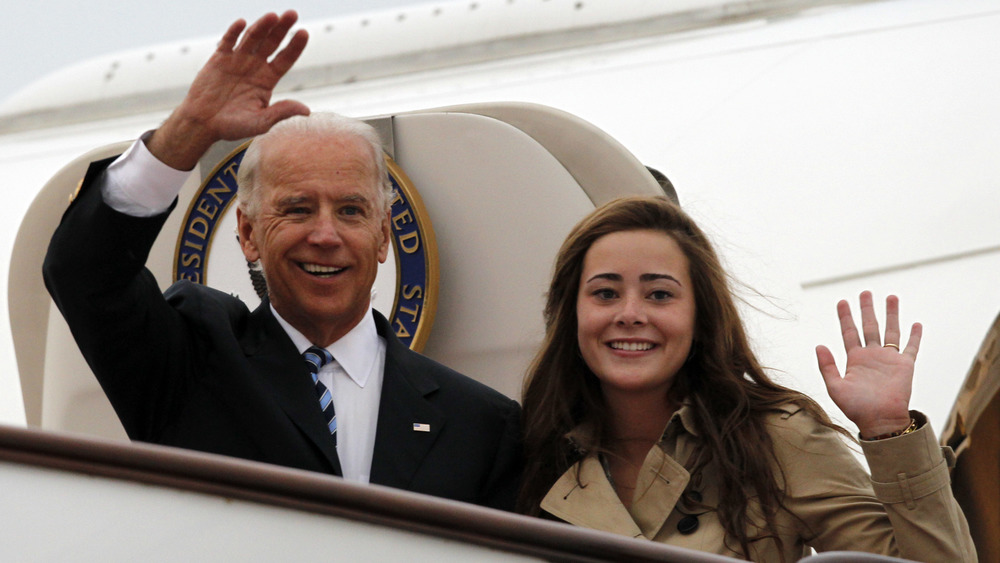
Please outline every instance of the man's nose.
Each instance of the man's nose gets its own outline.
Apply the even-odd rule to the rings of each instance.
[[[326,246],[337,245],[341,243],[341,239],[339,231],[339,226],[332,214],[326,213],[319,213],[313,222],[309,235],[309,243],[315,245]]]

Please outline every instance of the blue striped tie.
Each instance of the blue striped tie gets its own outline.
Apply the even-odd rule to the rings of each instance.
[[[333,360],[332,354],[325,349],[314,346],[312,346],[302,354],[310,371],[316,392],[319,398],[319,402],[330,432],[330,433],[336,445],[336,438],[337,422],[331,393],[329,389],[319,380],[318,375],[320,368]]]

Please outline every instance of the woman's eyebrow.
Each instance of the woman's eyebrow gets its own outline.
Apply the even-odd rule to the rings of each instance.
[[[645,273],[640,276],[640,281],[647,282],[659,280],[663,279],[672,281],[680,285],[682,285],[678,279],[671,275],[659,273]],[[610,273],[599,273],[586,280],[585,284],[597,280],[622,281],[623,279],[622,274]]]
[[[600,273],[595,275],[588,279],[585,283],[589,283],[595,280],[622,281],[624,279],[620,274],[614,273]]]
[[[678,279],[668,274],[654,273],[647,273],[640,276],[640,281],[646,282],[650,281],[654,281],[663,279],[670,280],[678,284],[678,285],[682,285]]]

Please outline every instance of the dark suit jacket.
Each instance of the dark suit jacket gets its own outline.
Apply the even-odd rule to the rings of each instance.
[[[130,438],[338,475],[342,473],[304,361],[265,303],[251,313],[242,302],[222,292],[182,280],[161,294],[151,273],[143,265],[168,213],[152,218],[136,218],[116,212],[104,204],[98,189],[87,189],[109,161],[92,165],[82,188],[53,237],[44,265],[45,282],[85,357],[115,409]],[[408,349],[394,335],[386,318],[375,312],[376,326],[388,345],[370,482],[498,508],[512,509],[520,473],[519,407],[514,401],[481,384]],[[429,424],[431,432],[414,432],[413,423]]]

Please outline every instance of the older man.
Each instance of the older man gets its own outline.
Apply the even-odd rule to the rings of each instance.
[[[308,41],[304,31],[296,32],[282,51],[277,49],[296,20],[295,12],[265,15],[245,31],[242,20],[232,25],[178,107],[159,129],[143,137],[114,162],[95,163],[52,240],[44,267],[45,282],[131,439],[201,450],[321,472],[499,508],[512,508],[520,471],[519,406],[503,395],[407,349],[395,338],[385,318],[371,308],[370,295],[378,264],[386,259],[389,242],[389,192],[378,136],[365,124],[336,115],[312,116],[304,105],[290,101],[269,104],[272,88],[296,61]],[[200,285],[179,281],[162,295],[144,262],[187,174],[215,141],[256,136],[241,165],[238,226],[245,258],[261,264],[270,296],[252,313],[236,298]]]

